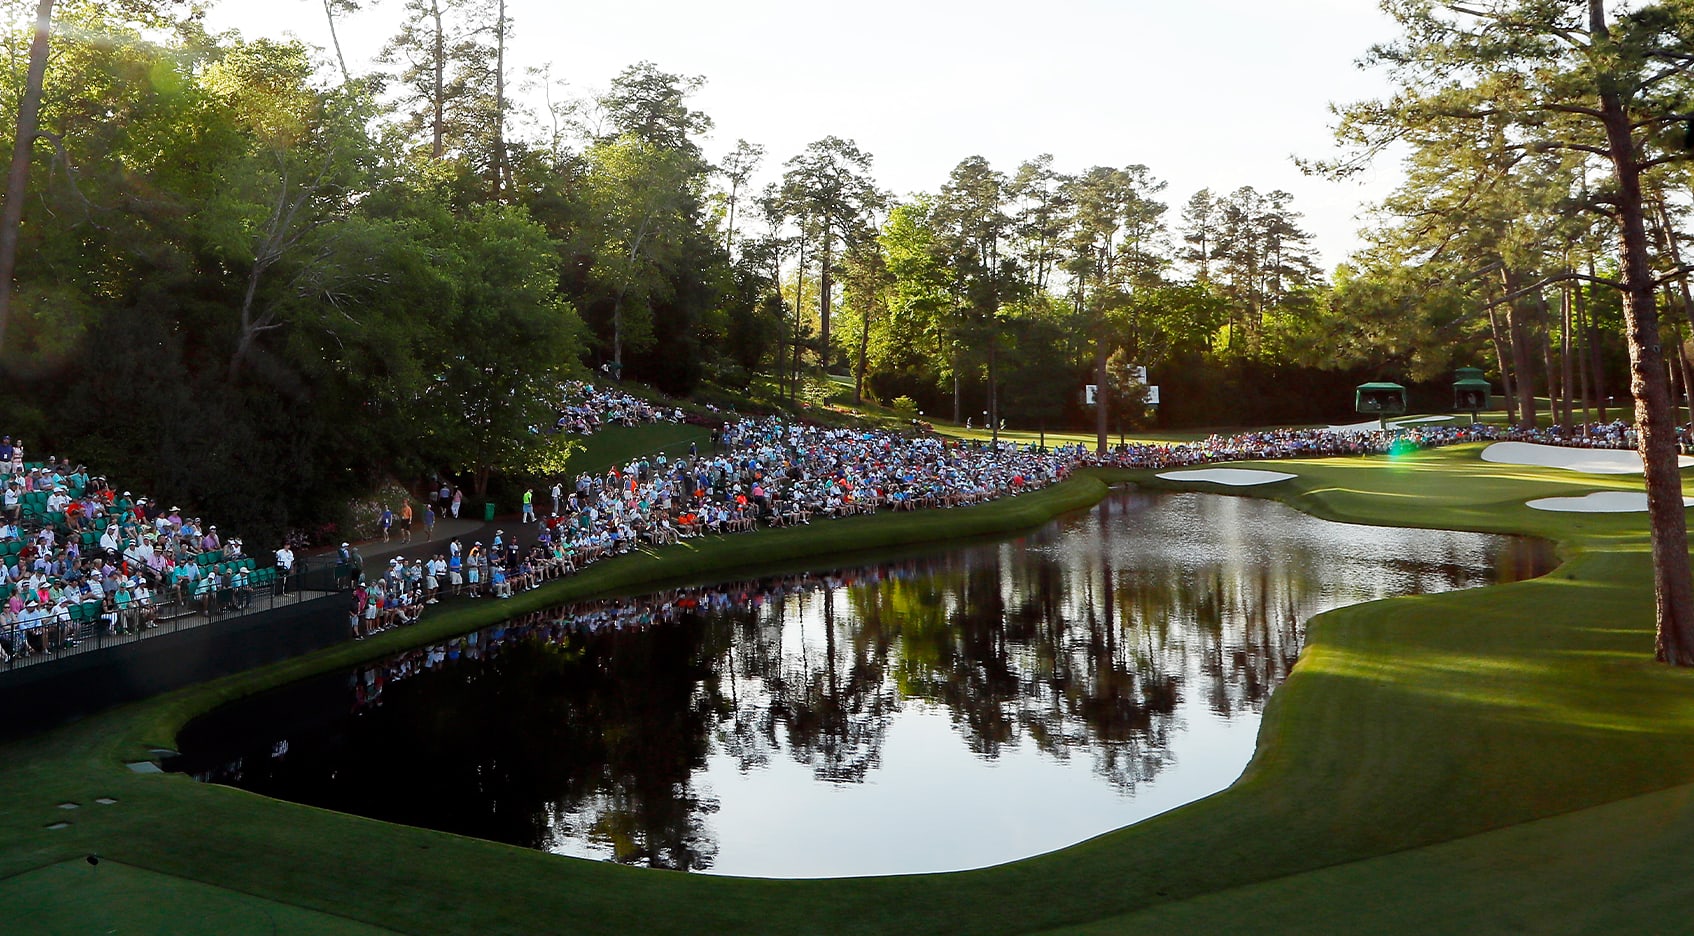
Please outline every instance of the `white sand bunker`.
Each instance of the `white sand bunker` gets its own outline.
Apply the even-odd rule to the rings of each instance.
[[[1527,507],[1544,511],[1609,513],[1622,512],[1646,512],[1648,508],[1647,495],[1643,492],[1605,491],[1591,493],[1582,497],[1552,497],[1533,500],[1526,502]],[[1694,506],[1694,498],[1683,498],[1684,507]]]
[[[1497,442],[1480,453],[1483,460],[1495,463],[1557,468],[1573,471],[1598,474],[1639,474],[1643,472],[1643,465],[1639,454],[1632,450],[1588,449],[1517,442]],[[1694,457],[1680,456],[1679,467],[1694,466]]]
[[[1379,422],[1375,420],[1348,425],[1332,425],[1327,427],[1326,431],[1337,434],[1360,434],[1379,430],[1381,426]]]
[[[1377,431],[1382,427],[1377,419],[1364,422],[1347,425],[1333,425],[1326,427],[1326,431],[1337,434],[1359,434]],[[1388,427],[1392,429],[1417,424],[1449,422],[1455,418],[1450,415],[1430,415],[1405,419],[1388,420]]]
[[[1156,475],[1161,479],[1186,482],[1209,482],[1233,486],[1250,486],[1272,483],[1298,477],[1293,474],[1265,470],[1222,468],[1201,469],[1167,472]]]

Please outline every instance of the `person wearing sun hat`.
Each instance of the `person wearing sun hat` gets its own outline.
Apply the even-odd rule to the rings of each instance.
[[[350,580],[351,566],[351,555],[349,542],[343,541],[338,548],[335,570],[336,588],[340,589],[344,583]]]

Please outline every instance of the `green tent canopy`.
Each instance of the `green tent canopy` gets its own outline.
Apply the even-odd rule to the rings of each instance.
[[[1389,382],[1371,382],[1359,385],[1356,389],[1355,407],[1357,412],[1361,414],[1379,416],[1404,414],[1407,410],[1406,389],[1400,384]]]

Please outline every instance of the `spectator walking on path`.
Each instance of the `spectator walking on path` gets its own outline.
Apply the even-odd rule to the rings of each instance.
[[[433,506],[425,504],[423,523],[426,541],[432,540],[434,527],[436,522],[436,515]]]
[[[412,507],[409,498],[403,502],[400,513],[401,541],[405,543],[410,543],[413,515]]]
[[[384,543],[390,542],[390,534],[394,519],[394,514],[387,504],[383,504],[378,523]]]
[[[463,497],[462,490],[455,486],[452,494],[450,507],[452,518],[456,520],[459,519]]]
[[[522,500],[522,516],[519,523],[525,523],[534,522],[536,519],[533,506],[533,499],[534,495],[533,488],[529,488],[524,492]]]

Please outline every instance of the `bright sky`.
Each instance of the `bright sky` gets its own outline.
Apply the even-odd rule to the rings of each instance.
[[[767,147],[764,176],[775,178],[782,162],[829,133],[851,139],[873,156],[878,183],[899,195],[938,189],[958,161],[979,154],[1008,174],[1023,160],[1048,151],[1060,172],[1143,163],[1168,184],[1164,196],[1173,225],[1184,202],[1201,187],[1224,193],[1241,186],[1290,191],[1327,269],[1356,247],[1360,205],[1384,197],[1399,177],[1396,165],[1380,164],[1360,182],[1335,183],[1301,176],[1290,156],[1332,156],[1329,104],[1382,96],[1388,88],[1380,74],[1360,72],[1352,63],[1373,43],[1394,37],[1393,24],[1368,0],[891,0],[801,4],[785,0],[632,0],[594,4],[507,0],[514,23],[513,72],[547,63],[581,95],[598,92],[624,67],[644,58],[673,73],[703,76],[707,83],[692,103],[717,123],[704,148],[716,160],[742,138]],[[321,0],[222,0],[209,15],[210,28],[274,37],[290,34],[327,50],[331,44]],[[343,47],[355,72],[364,71],[402,19],[403,0],[366,0],[366,10],[339,24]]]

